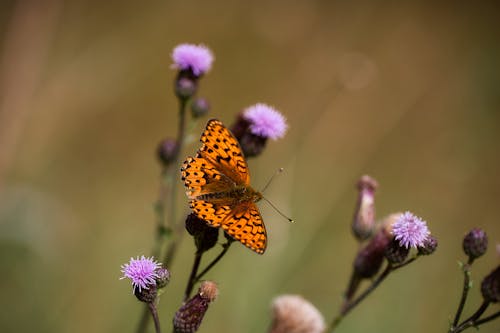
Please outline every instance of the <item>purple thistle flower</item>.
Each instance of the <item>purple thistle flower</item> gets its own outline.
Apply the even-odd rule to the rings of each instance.
[[[158,278],[157,269],[161,267],[159,263],[155,261],[153,257],[147,259],[145,256],[141,256],[141,258],[137,257],[137,259],[131,258],[129,263],[125,264],[121,266],[123,275],[120,279],[129,278],[132,282],[134,293],[137,287],[140,291],[143,289],[149,289],[149,287],[147,286],[156,285],[156,278]]]
[[[210,70],[214,58],[213,54],[209,48],[203,45],[185,44],[180,44],[174,48],[171,56],[174,63],[171,67],[181,70],[187,70],[191,69],[192,73],[197,77],[202,75]]]
[[[262,103],[258,103],[245,109],[243,113],[243,118],[251,123],[249,128],[251,133],[265,138],[269,138],[276,140],[284,136],[288,126],[285,118],[282,114],[272,107]]]
[[[392,229],[393,234],[395,237],[395,239],[399,241],[400,246],[408,248],[411,247],[416,247],[423,246],[430,234],[430,231],[429,231],[425,221],[414,215],[411,212],[407,211],[399,217],[397,221],[393,224]]]

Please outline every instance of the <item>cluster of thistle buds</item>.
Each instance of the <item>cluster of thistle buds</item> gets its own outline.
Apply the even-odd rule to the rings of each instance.
[[[453,321],[449,330],[450,333],[459,333],[471,327],[477,327],[500,317],[500,310],[486,316],[486,312],[490,305],[496,303],[500,303],[500,264],[482,279],[480,290],[483,298],[483,302],[471,316],[464,320],[461,320],[462,312],[466,303],[469,291],[472,285],[471,278],[471,269],[474,262],[486,253],[488,246],[488,238],[486,232],[479,228],[474,228],[465,235],[462,245],[463,250],[468,258],[466,264],[460,263],[464,277],[462,296]],[[500,257],[500,251],[497,245],[497,253]]]
[[[400,213],[394,213],[384,218],[379,222],[376,221],[375,206],[375,193],[378,187],[378,182],[370,176],[364,175],[357,181],[358,197],[352,224],[353,235],[360,244],[360,248],[353,262],[353,273],[348,287],[345,293],[345,299],[340,315],[346,314],[382,281],[391,272],[412,262],[419,256],[432,254],[437,249],[437,240],[430,232],[425,221],[410,212]],[[355,297],[359,290],[361,283],[364,279],[371,279],[378,276],[379,278],[356,299]],[[385,269],[383,273],[379,274],[385,262]]]

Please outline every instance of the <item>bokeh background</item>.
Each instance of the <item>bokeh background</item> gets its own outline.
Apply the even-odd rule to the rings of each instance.
[[[258,102],[267,102],[285,113],[291,128],[285,138],[269,144],[263,155],[250,161],[253,185],[260,189],[279,166],[286,169],[266,193],[266,197],[297,221],[290,225],[265,203],[259,204],[270,236],[268,251],[261,257],[236,244],[207,277],[220,283],[220,297],[210,308],[200,332],[265,332],[270,322],[269,305],[274,296],[285,293],[301,294],[315,304],[329,322],[338,310],[357,246],[349,231],[356,198],[355,181],[363,174],[370,174],[381,183],[376,197],[377,217],[408,209],[425,219],[439,240],[439,251],[394,274],[341,324],[337,332],[445,332],[459,300],[462,278],[456,261],[465,259],[461,251],[462,236],[472,227],[483,227],[490,236],[490,250],[474,267],[474,286],[465,314],[471,314],[481,301],[477,283],[500,262],[493,245],[500,242],[499,206],[500,202],[500,51],[499,6],[493,2],[469,3],[462,2],[318,1],[85,1],[81,0],[2,1],[0,5],[0,198],[0,332],[134,332],[142,307],[132,295],[128,281],[120,281],[120,266],[131,257],[151,252],[155,224],[153,204],[157,196],[160,168],[154,154],[158,141],[176,133],[177,105],[172,86],[175,73],[170,67],[172,47],[182,42],[205,43],[215,52],[216,60],[212,71],[201,82],[200,94],[212,103],[211,115],[231,125],[240,109]],[[172,315],[179,305],[194,253],[193,241],[186,237],[171,268],[173,278],[159,306],[163,330],[170,331]],[[192,132],[192,142],[183,154],[192,154],[198,147],[197,139],[204,125],[203,119]],[[499,320],[482,327],[481,333],[499,332]],[[179,209],[187,209],[179,179]]]

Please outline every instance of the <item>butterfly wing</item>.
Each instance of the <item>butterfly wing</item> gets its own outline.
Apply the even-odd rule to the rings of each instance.
[[[204,158],[200,157],[195,158],[189,157],[184,163],[181,170],[182,179],[187,190],[186,192],[189,199],[194,199],[201,195],[213,193],[220,193],[231,189],[236,185],[234,181],[222,173],[210,162]]]
[[[243,244],[252,250],[260,254],[263,254],[267,246],[267,235],[264,223],[256,205],[252,202],[247,202],[233,208],[222,223],[222,227],[229,235]]]
[[[250,185],[250,177],[245,159],[241,148],[237,140],[227,128],[219,121],[215,119],[211,119],[207,124],[206,128],[200,140],[203,144],[198,152],[198,156],[206,159],[219,171],[237,184],[241,184]]]

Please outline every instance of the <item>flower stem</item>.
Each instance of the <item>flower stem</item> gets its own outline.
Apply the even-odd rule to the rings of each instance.
[[[478,326],[478,320],[481,315],[485,312],[488,307],[490,303],[489,301],[483,301],[483,302],[476,312],[471,316],[467,319],[462,322],[458,327],[454,327],[449,331],[452,333],[458,333],[463,331],[468,328],[475,326]],[[494,319],[495,315],[488,317],[484,319],[488,319],[488,321]],[[484,324],[484,321],[480,322]]]
[[[199,281],[209,270],[214,267],[221,258],[225,255],[233,241],[229,240],[223,245],[223,249],[215,259],[200,273],[195,277],[195,282]]]
[[[155,332],[157,333],[161,333],[160,324],[156,307],[157,306],[153,303],[155,302],[151,302],[147,304],[152,316],[155,326]]]
[[[191,293],[193,288],[196,281],[197,270],[198,271],[202,256],[203,252],[198,250],[197,250],[195,254],[193,265],[186,289],[184,295],[184,302],[188,299]]]
[[[463,311],[464,305],[465,305],[469,290],[470,290],[470,283],[471,285],[470,276],[471,276],[469,263],[462,266],[462,270],[464,275],[464,278],[462,294],[460,302],[453,322],[452,327],[456,327],[458,324]]]

